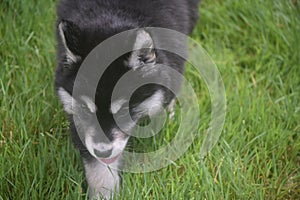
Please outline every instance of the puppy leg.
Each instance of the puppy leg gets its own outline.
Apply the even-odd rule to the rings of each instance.
[[[98,200],[103,199],[110,200],[108,199],[113,199],[114,192],[118,192],[120,183],[120,178],[118,172],[115,168],[117,167],[119,161],[116,161],[111,168],[108,166],[95,159],[91,160],[85,160],[84,163],[86,177],[89,187],[89,195],[90,199],[96,199]]]

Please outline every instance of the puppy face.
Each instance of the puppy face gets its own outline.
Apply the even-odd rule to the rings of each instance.
[[[119,89],[126,92],[132,92],[132,97],[122,96],[112,100],[112,94],[114,87],[120,78],[127,72],[131,70],[134,77],[149,79],[154,78],[169,78],[165,76],[161,77],[162,68],[158,63],[157,54],[154,48],[154,43],[152,38],[149,33],[142,29],[136,31],[132,45],[134,49],[138,49],[120,57],[113,62],[105,71],[99,81],[94,98],[82,95],[75,99],[72,95],[73,84],[80,66],[82,62],[95,45],[102,41],[101,33],[96,34],[95,31],[84,30],[70,22],[63,21],[58,24],[58,34],[61,44],[62,58],[63,62],[60,63],[62,70],[61,78],[63,83],[58,85],[58,95],[63,105],[66,112],[76,118],[76,127],[80,137],[90,154],[105,164],[110,164],[115,162],[119,157],[125,147],[132,129],[140,119],[146,116],[151,116],[159,112],[166,103],[166,92],[162,86],[151,84],[144,85],[133,92],[130,83],[121,85]],[[102,131],[99,132],[98,125],[100,125]]]

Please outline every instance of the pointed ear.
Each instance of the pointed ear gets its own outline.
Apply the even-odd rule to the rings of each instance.
[[[136,41],[135,39],[134,47],[135,51],[132,52],[129,58],[128,63],[128,67],[134,69],[134,70],[140,67],[142,67],[146,65],[154,65],[156,62],[156,53],[155,53],[153,40],[149,33],[142,29],[141,29],[137,31]]]
[[[63,46],[64,46],[67,60],[67,63],[74,63],[81,59],[79,55],[78,54],[79,46],[80,30],[78,26],[77,26],[72,22],[64,20],[62,20],[58,25],[58,29],[59,35],[61,39]]]

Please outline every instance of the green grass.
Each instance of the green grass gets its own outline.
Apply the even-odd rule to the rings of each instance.
[[[218,143],[204,160],[199,158],[202,137],[198,136],[185,154],[171,165],[156,172],[135,174],[124,173],[121,193],[118,199],[300,199],[300,193],[300,62],[300,2],[296,0],[218,1],[204,1],[200,8],[201,20],[193,34],[193,38],[200,42],[218,66],[224,82],[227,98],[227,115],[223,131]],[[69,139],[68,124],[61,107],[54,94],[53,83],[56,57],[54,28],[55,20],[55,1],[35,0],[12,1],[2,0],[0,4],[1,21],[0,26],[0,159],[0,199],[82,199],[87,198],[81,187],[84,181],[83,170],[78,153],[73,147]],[[192,71],[188,69],[187,74],[199,96],[199,102],[202,112],[200,135],[206,129],[209,120],[210,102],[209,95],[204,82],[195,79]],[[168,127],[164,132],[169,133],[174,129]]]

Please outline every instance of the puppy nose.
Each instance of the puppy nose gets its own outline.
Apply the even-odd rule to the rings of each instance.
[[[94,149],[94,152],[96,156],[101,158],[105,158],[109,157],[112,153],[112,149],[103,151],[100,151],[96,149]]]

